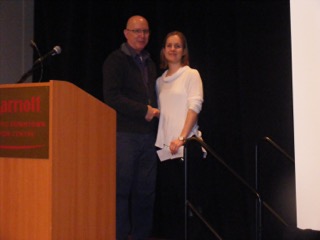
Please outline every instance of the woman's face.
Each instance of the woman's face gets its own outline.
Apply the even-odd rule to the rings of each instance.
[[[180,63],[184,53],[184,48],[181,40],[179,36],[177,35],[173,35],[169,37],[168,36],[164,49],[164,55],[169,64],[176,63]]]

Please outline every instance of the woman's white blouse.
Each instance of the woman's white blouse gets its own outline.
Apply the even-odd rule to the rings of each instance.
[[[156,88],[158,99],[158,106],[160,111],[160,115],[158,131],[156,142],[156,146],[163,149],[162,153],[168,151],[170,158],[177,158],[183,156],[183,147],[180,147],[178,153],[173,156],[170,156],[171,154],[168,147],[171,141],[179,137],[185,122],[188,110],[190,109],[197,113],[200,113],[203,101],[203,90],[202,81],[199,73],[196,69],[192,69],[188,65],[180,68],[177,72],[170,76],[166,77],[167,71],[166,71],[157,79]],[[194,135],[199,137],[198,124],[196,123],[188,137]]]

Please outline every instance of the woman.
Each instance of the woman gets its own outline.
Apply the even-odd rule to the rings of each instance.
[[[202,107],[203,99],[203,90],[201,77],[198,71],[189,67],[189,56],[186,38],[181,32],[175,31],[167,34],[160,55],[160,68],[165,69],[164,73],[157,80],[156,87],[158,98],[158,106],[160,111],[160,115],[156,145],[159,149],[158,154],[160,160],[158,176],[158,182],[157,201],[159,213],[157,214],[159,223],[160,232],[166,236],[175,239],[184,239],[184,177],[183,146],[187,138],[194,136],[202,137],[198,129],[197,119]]]

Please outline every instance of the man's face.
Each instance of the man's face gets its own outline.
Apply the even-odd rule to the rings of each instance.
[[[150,35],[148,23],[144,18],[138,17],[134,17],[128,21],[127,27],[124,31],[124,34],[126,38],[129,45],[139,53],[145,48],[148,43],[149,39],[149,35]]]

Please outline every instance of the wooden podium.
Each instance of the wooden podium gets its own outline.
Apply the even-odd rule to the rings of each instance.
[[[7,84],[0,86],[0,122],[1,126],[0,159],[0,240],[115,240],[115,187],[116,175],[115,154],[116,146],[115,140],[116,132],[116,114],[114,110],[84,91],[72,84],[64,81],[53,80],[46,83]],[[14,119],[14,115],[32,116],[47,111],[49,119],[34,120]],[[19,145],[11,138],[15,138],[19,141],[29,137],[30,141],[23,142]],[[17,102],[17,95],[14,99],[8,100],[16,91],[22,100]],[[41,144],[28,144],[38,137]],[[33,92],[29,102],[23,95]],[[37,98],[37,92],[44,92],[44,96]],[[38,155],[37,149],[42,148],[42,155]],[[8,93],[8,97],[4,100],[4,93]],[[27,131],[21,131],[22,127],[27,127]],[[11,128],[7,132],[6,127]],[[44,132],[44,136],[38,136]]]

